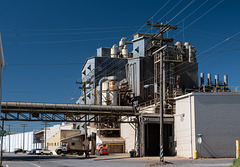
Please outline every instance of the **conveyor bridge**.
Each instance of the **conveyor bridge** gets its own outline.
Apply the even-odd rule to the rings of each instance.
[[[90,105],[68,104],[44,103],[17,102],[1,102],[1,119],[5,121],[38,121],[61,122],[85,122],[85,117],[88,117],[87,122],[93,122],[98,123],[95,118],[100,116],[102,117],[106,117],[106,120],[111,120],[111,117],[119,117],[118,123],[131,123],[137,120],[135,119],[125,119],[128,117],[134,116],[138,116],[139,114],[134,107],[130,106],[114,106],[94,105]]]

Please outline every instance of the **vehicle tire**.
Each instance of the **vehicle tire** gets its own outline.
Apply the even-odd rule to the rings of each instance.
[[[57,155],[60,155],[62,152],[62,150],[57,150],[56,154],[57,152]]]
[[[77,153],[79,156],[83,155],[83,152],[79,152]]]
[[[42,155],[44,155],[42,151],[41,154]]]
[[[52,151],[51,153],[50,151],[49,155],[53,155]]]

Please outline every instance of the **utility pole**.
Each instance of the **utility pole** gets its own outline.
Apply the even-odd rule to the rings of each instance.
[[[13,125],[6,125],[8,126],[9,138],[9,154],[10,152],[10,142],[11,144],[10,139],[10,127]]]
[[[153,52],[154,60],[154,84],[157,86],[160,81],[159,91],[155,92],[155,97],[154,95],[155,101],[155,109],[157,109],[157,99],[159,96],[159,105],[160,129],[160,154],[159,152],[160,159],[160,163],[164,163],[164,151],[163,134],[163,130],[164,118],[163,120],[164,112],[164,94],[165,94],[164,90],[165,90],[163,81],[165,77],[164,72],[164,60],[163,62],[164,53],[163,51],[165,47],[164,46],[164,41],[165,43],[168,42],[173,41],[173,38],[164,38],[164,34],[170,29],[177,29],[177,27],[176,25],[173,27],[167,24],[160,23],[162,24],[154,23],[150,23],[148,20],[147,25],[147,26],[151,26],[154,27],[159,28],[159,32],[152,37],[152,41],[153,40],[160,42],[160,49],[156,50],[158,51]],[[157,70],[158,66],[160,68],[159,71]],[[159,82],[158,80],[159,77]],[[159,55],[160,53],[160,57]]]
[[[23,152],[24,151],[25,137],[25,133],[24,135],[25,131],[25,126],[26,128],[27,124],[21,124],[20,124],[22,128],[23,126],[23,145],[22,143],[23,147],[22,150],[23,148]]]
[[[47,125],[51,125],[46,122],[48,121],[45,121],[44,124],[40,124],[45,126],[44,129],[44,149],[47,149],[46,134],[46,129]]]
[[[91,87],[87,87],[87,84],[91,84],[93,82],[77,82],[76,80],[76,84],[80,84],[83,85],[78,88],[83,90],[84,98],[84,102],[85,106],[87,104],[86,99],[86,91],[87,89],[91,89]],[[85,139],[84,143],[88,143],[87,136],[87,115],[85,115],[85,122],[84,126],[85,132]],[[88,144],[86,144],[85,147],[85,156],[87,159],[88,153]]]

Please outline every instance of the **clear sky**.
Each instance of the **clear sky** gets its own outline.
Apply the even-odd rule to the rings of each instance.
[[[3,75],[3,93],[2,97],[3,101],[45,102],[60,103],[76,103],[70,99],[80,97],[80,91],[74,81],[81,81],[81,68],[87,58],[96,55],[96,49],[99,47],[110,47],[114,44],[118,44],[121,37],[128,37],[130,41],[133,34],[141,28],[140,32],[154,32],[157,30],[143,26],[151,17],[153,22],[168,22],[172,25],[178,24],[178,31],[170,30],[169,37],[175,35],[175,41],[188,41],[196,47],[197,51],[199,66],[199,72],[218,74],[220,75],[220,80],[223,80],[223,75],[228,73],[230,86],[240,86],[240,62],[240,34],[236,34],[240,31],[240,23],[239,19],[240,13],[239,7],[240,1],[236,0],[130,0],[113,1],[107,0],[100,1],[96,0],[83,1],[77,0],[0,0],[0,29],[2,36],[3,48],[6,64]],[[41,123],[36,123],[28,125],[27,130],[38,129]],[[13,124],[13,132],[22,130],[17,126],[18,122],[11,122],[5,124]]]

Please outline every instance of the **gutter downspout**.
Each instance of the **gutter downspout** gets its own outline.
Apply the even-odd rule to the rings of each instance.
[[[191,149],[190,151],[191,157],[192,159],[193,157],[193,151],[192,136],[192,115],[191,106],[192,108],[191,103],[191,95],[189,95],[189,114],[190,128],[190,133],[191,147],[190,145]]]

